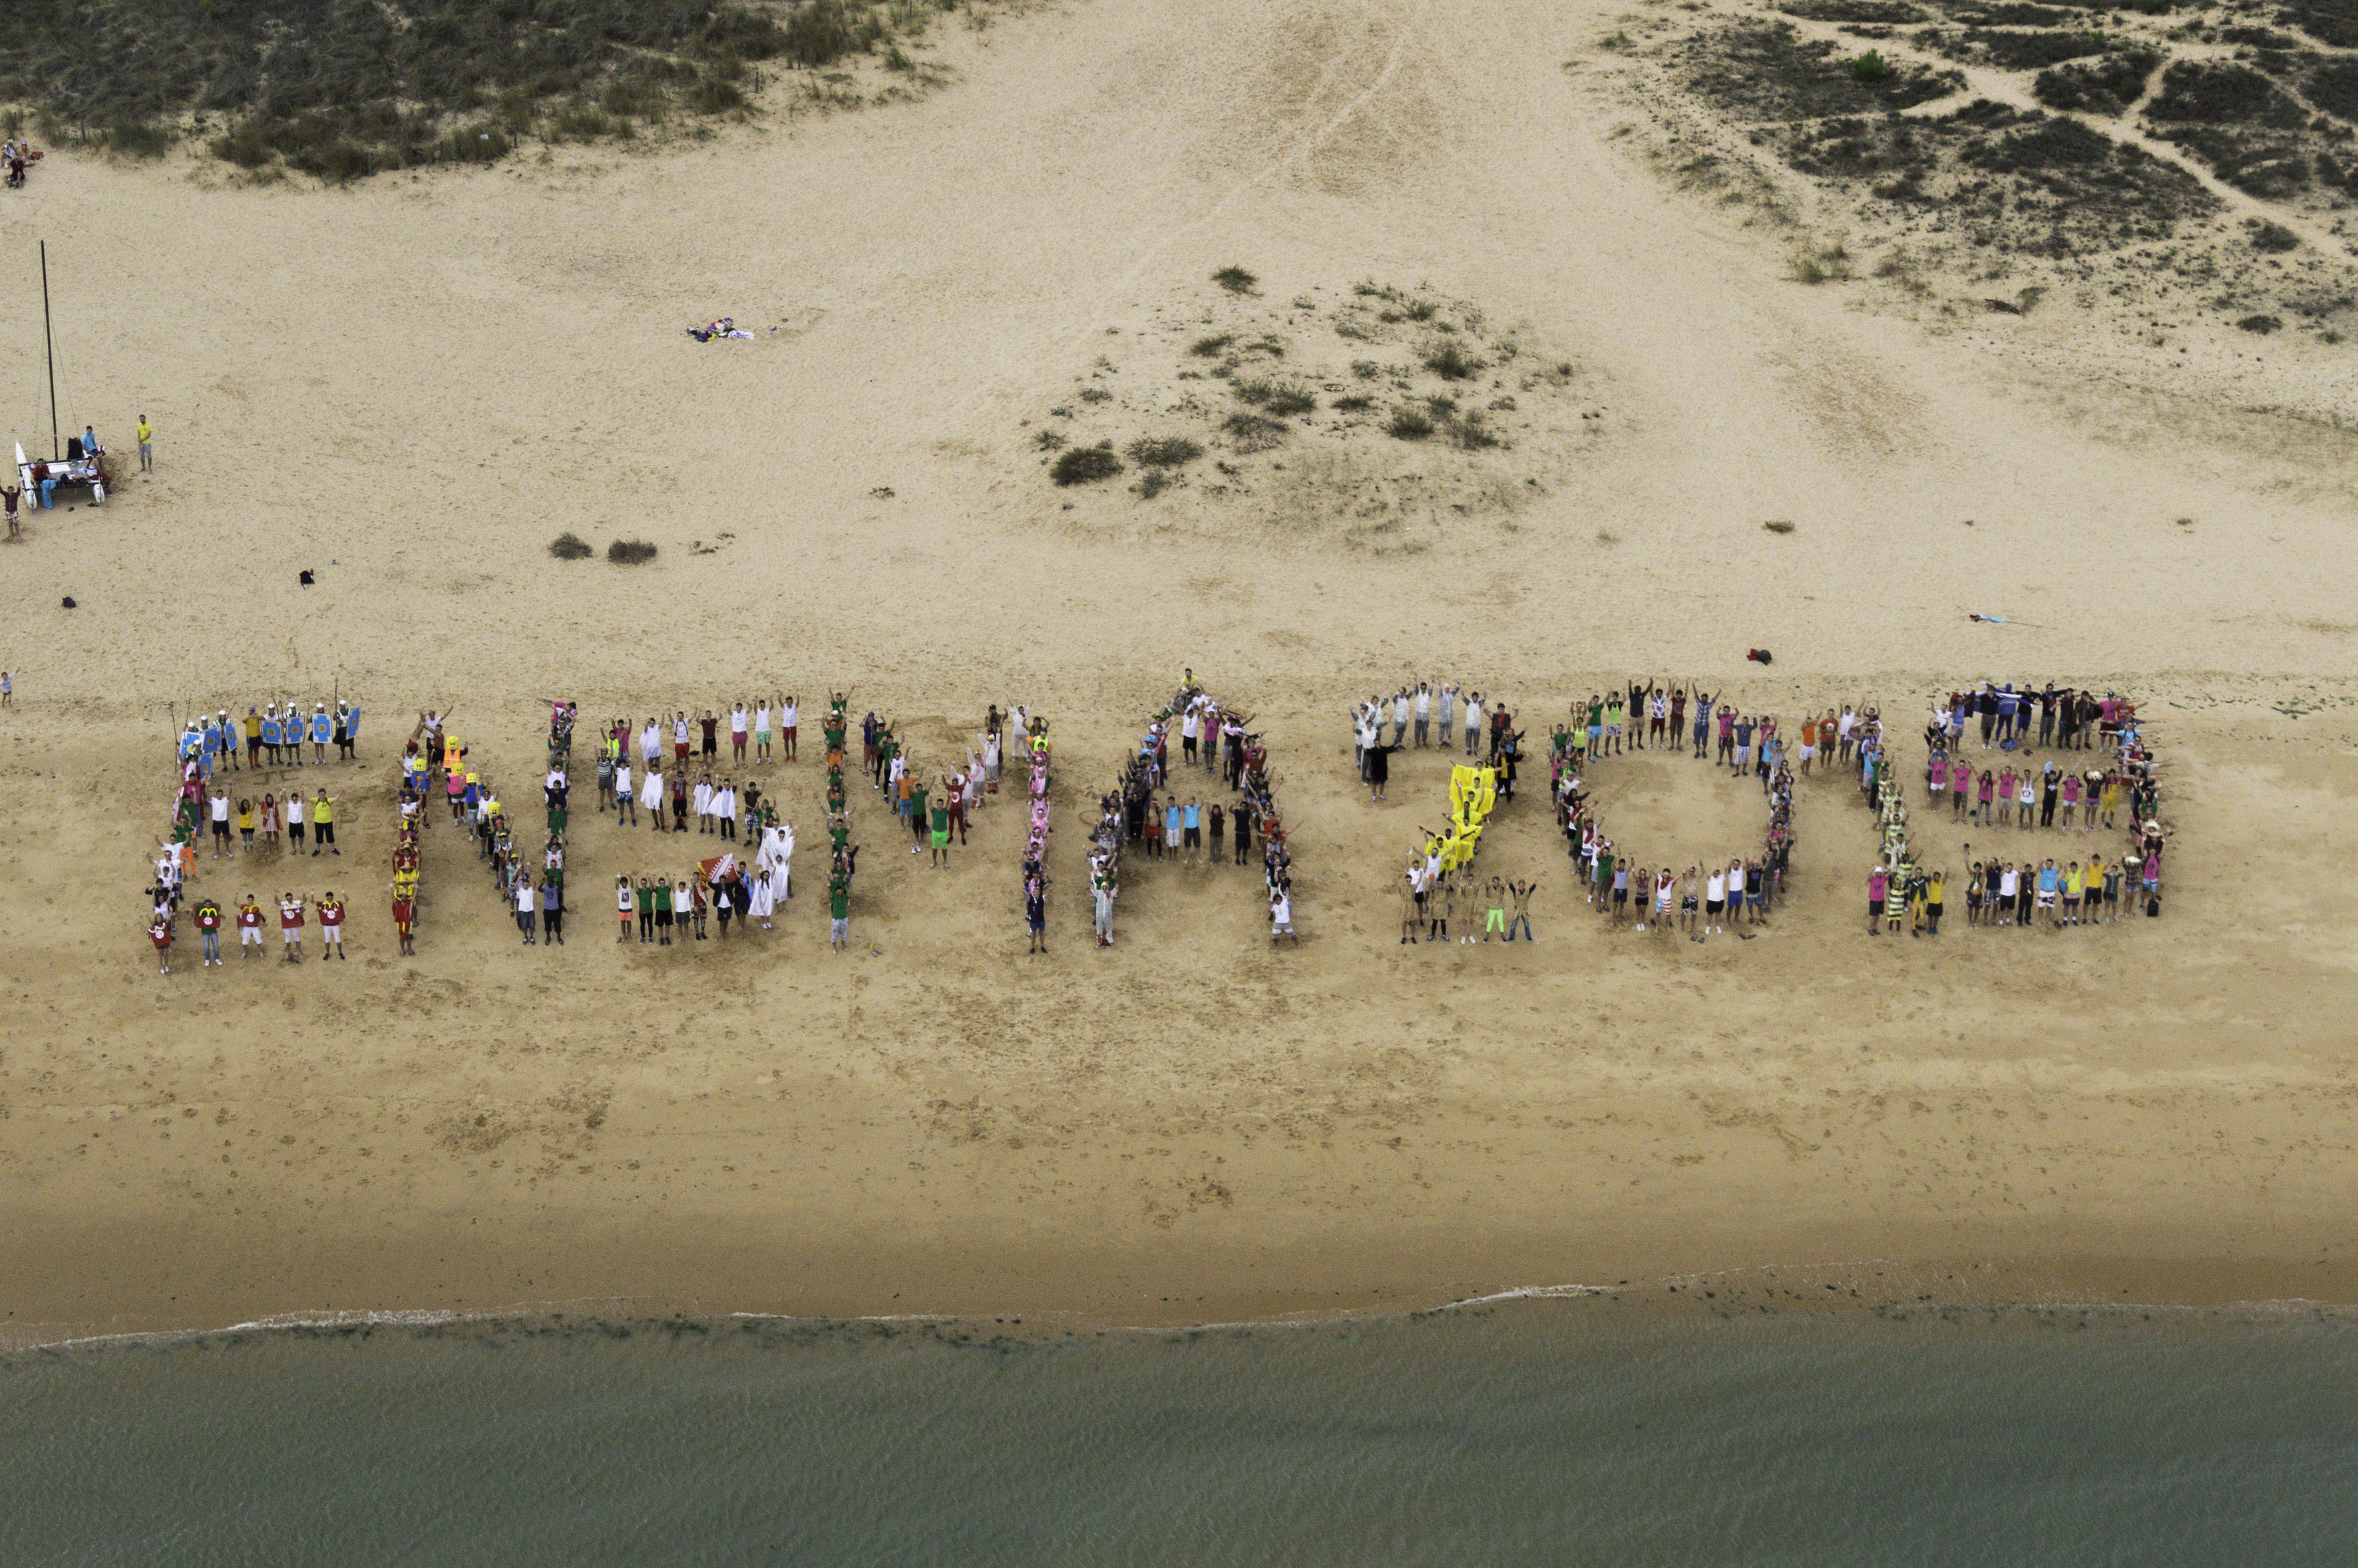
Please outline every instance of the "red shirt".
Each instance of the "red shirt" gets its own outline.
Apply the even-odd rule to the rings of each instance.
[[[297,929],[303,925],[302,906],[298,903],[287,903],[281,906],[282,923],[282,929]]]
[[[341,902],[324,902],[318,906],[319,922],[324,926],[340,926],[344,912]]]
[[[249,904],[241,906],[238,914],[238,922],[241,927],[258,927],[262,923],[262,913],[258,906]]]

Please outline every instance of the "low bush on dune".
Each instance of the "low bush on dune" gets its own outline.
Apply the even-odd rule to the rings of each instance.
[[[1412,406],[1402,406],[1395,411],[1385,426],[1387,433],[1394,438],[1405,440],[1420,440],[1430,437],[1435,428],[1432,418],[1424,410]]]
[[[611,542],[605,557],[611,564],[635,565],[655,558],[659,550],[654,544],[642,540],[617,540]]]
[[[569,561],[588,558],[595,553],[593,546],[575,534],[568,531],[558,535],[548,546],[549,553],[557,558]]]
[[[1163,468],[1178,467],[1200,458],[1204,449],[1195,440],[1183,437],[1139,438],[1131,442],[1127,449],[1131,461],[1143,468]]]
[[[1251,294],[1259,282],[1256,275],[1239,265],[1231,265],[1219,269],[1212,275],[1212,281],[1228,292],[1240,295]]]
[[[1065,449],[1051,467],[1051,477],[1056,486],[1065,487],[1104,481],[1121,472],[1123,465],[1109,445]]]

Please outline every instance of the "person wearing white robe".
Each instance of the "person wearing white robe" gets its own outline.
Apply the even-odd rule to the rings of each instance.
[[[662,827],[662,813],[664,806],[664,781],[662,773],[651,766],[646,772],[639,793],[639,805],[642,809],[656,814],[656,827]]]
[[[769,871],[764,868],[757,868],[750,883],[751,901],[749,915],[761,921],[762,926],[765,931],[772,929],[772,918],[774,909],[774,897]]]

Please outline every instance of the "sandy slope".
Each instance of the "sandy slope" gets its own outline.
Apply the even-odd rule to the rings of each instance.
[[[2349,941],[2333,871],[2353,850],[2347,438],[2220,406],[2054,380],[1785,282],[1773,243],[1657,183],[1563,67],[1609,19],[1604,7],[1099,3],[953,41],[963,81],[920,104],[732,135],[698,149],[321,191],[214,189],[208,175],[53,164],[9,211],[51,242],[69,420],[158,424],[162,470],[99,514],[58,513],[12,552],[0,660],[15,671],[0,968],[12,1017],[0,1054],[0,1308],[23,1324],[214,1322],[267,1312],[623,1297],[781,1310],[1067,1310],[1130,1321],[1323,1306],[1765,1262],[2003,1260],[2046,1279],[2130,1279],[2160,1294],[2349,1294]],[[846,681],[946,748],[996,698],[1055,715],[1069,822],[1184,663],[1264,715],[1298,820],[1304,947],[1269,955],[1245,877],[1148,868],[1126,894],[1123,948],[1097,955],[1069,895],[1047,959],[1022,953],[1005,812],[948,874],[921,872],[871,815],[857,928],[879,951],[832,962],[806,908],[765,948],[614,953],[589,891],[686,856],[591,820],[576,835],[577,942],[523,955],[470,860],[435,845],[424,951],[396,963],[372,891],[349,971],[153,975],[137,935],[138,861],[167,792],[163,704],[340,684],[373,705],[372,770],[344,784],[351,886],[382,863],[393,713],[450,703],[500,777],[521,783],[539,747],[536,694],[635,713]],[[1536,715],[1624,671],[1687,672],[1788,710],[1858,695],[1907,713],[1935,685],[1987,674],[2129,682],[2161,703],[2182,844],[2170,919],[2113,932],[1870,945],[1853,922],[1869,834],[1836,784],[1805,799],[1800,897],[1759,942],[1651,947],[1579,925],[1542,823],[1507,821],[1487,852],[1552,877],[1536,950],[1398,949],[1388,877],[1442,773],[1418,759],[1379,809],[1352,788],[1341,708],[1412,665],[1514,693]],[[1590,460],[1509,520],[1449,521],[1435,550],[1379,557],[1255,505],[1157,514],[1118,489],[1073,498],[1046,486],[1020,421],[1234,260],[1277,298],[1377,276],[1478,300],[1597,379],[1607,426]],[[6,406],[27,435],[42,419],[37,316],[5,319]],[[657,567],[558,566],[542,549],[559,528],[661,543]],[[754,344],[698,349],[677,328],[718,312],[788,330]],[[313,862],[234,875],[319,886]],[[806,819],[818,784],[807,764],[786,788]]]

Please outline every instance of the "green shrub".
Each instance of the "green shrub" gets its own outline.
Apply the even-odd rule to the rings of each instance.
[[[1422,440],[1431,436],[1435,428],[1433,420],[1425,412],[1412,406],[1404,406],[1395,410],[1385,427],[1389,435],[1403,440]]]
[[[561,534],[549,545],[548,551],[555,557],[563,560],[576,560],[588,558],[595,554],[593,546],[575,534],[569,531]]]
[[[1265,450],[1282,444],[1290,433],[1290,427],[1281,421],[1260,415],[1238,412],[1231,415],[1223,422],[1223,428],[1231,438],[1238,450],[1244,453]]]
[[[658,553],[657,546],[643,540],[617,540],[611,543],[606,553],[606,558],[610,563],[624,565],[640,564],[654,558]]]
[[[1851,65],[1852,73],[1860,83],[1871,83],[1881,81],[1888,72],[1888,64],[1878,51],[1869,50],[1855,59]]]
[[[1130,460],[1143,468],[1165,468],[1180,466],[1201,458],[1204,449],[1195,440],[1183,437],[1159,438],[1143,438],[1131,441],[1127,449]]]
[[[1190,354],[1207,358],[1218,356],[1236,341],[1233,332],[1215,335],[1208,335],[1195,340],[1190,346]]]
[[[1466,355],[1455,342],[1447,342],[1428,352],[1422,361],[1426,368],[1445,380],[1461,380],[1469,379],[1485,368],[1482,361]]]
[[[1065,451],[1051,467],[1051,477],[1055,485],[1062,487],[1104,481],[1122,472],[1122,463],[1108,445],[1072,449]]]
[[[1226,290],[1233,294],[1243,295],[1252,293],[1259,282],[1256,275],[1239,265],[1231,265],[1219,269],[1211,276],[1213,281]]]
[[[140,158],[158,158],[170,149],[176,138],[174,132],[167,126],[146,120],[127,119],[112,124],[104,133],[104,141],[110,150],[124,156]]]
[[[1793,522],[1784,519],[1772,519],[1764,522],[1763,526],[1765,530],[1776,535],[1789,535],[1794,532],[1796,525]]]
[[[1336,398],[1330,406],[1335,411],[1349,413],[1363,412],[1371,407],[1373,400],[1368,396],[1353,395]]]

